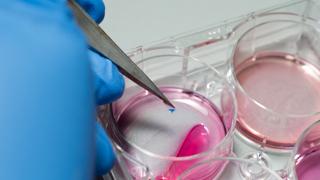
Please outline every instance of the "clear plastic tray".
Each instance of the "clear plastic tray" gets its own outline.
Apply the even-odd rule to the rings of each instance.
[[[301,0],[299,1],[295,0],[266,9],[257,11],[232,19],[227,20],[210,26],[199,29],[193,32],[186,33],[175,36],[156,42],[146,45],[140,46],[129,51],[128,50],[128,55],[133,57],[134,62],[143,58],[144,54],[143,52],[152,49],[159,49],[158,53],[162,51],[164,54],[168,51],[174,51],[175,49],[179,49],[179,53],[184,56],[192,56],[202,60],[218,69],[222,74],[227,75],[228,66],[227,63],[231,56],[233,47],[237,39],[238,38],[233,36],[234,29],[243,21],[249,18],[253,18],[257,15],[268,13],[292,13],[304,17],[320,20],[320,2],[309,0]],[[263,153],[267,154],[267,160],[270,168],[276,172],[280,173],[283,168],[285,168],[291,154],[291,150],[281,151],[267,151]],[[234,152],[236,156],[241,158],[258,151],[258,145],[243,137],[237,132],[234,138]],[[164,68],[164,73],[160,76],[165,76],[165,72],[166,68],[171,68],[166,64],[162,64],[158,63],[156,68]],[[109,174],[104,177],[106,179],[118,179]]]

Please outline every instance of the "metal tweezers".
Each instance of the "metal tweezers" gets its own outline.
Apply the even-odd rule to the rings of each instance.
[[[104,56],[110,59],[113,63],[117,65],[121,73],[134,82],[158,97],[166,104],[174,108],[174,106],[152,81],[148,77],[115,43],[95,22],[81,7],[75,0],[69,0],[68,3],[69,6],[73,12],[77,22],[85,34],[89,44],[92,48]]]

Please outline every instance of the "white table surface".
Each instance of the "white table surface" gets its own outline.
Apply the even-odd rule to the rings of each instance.
[[[128,49],[151,42],[156,41],[171,36],[190,31],[213,24],[217,22],[249,13],[253,11],[265,8],[289,1],[287,0],[104,0],[106,4],[106,17],[101,25],[110,35],[122,49]]]

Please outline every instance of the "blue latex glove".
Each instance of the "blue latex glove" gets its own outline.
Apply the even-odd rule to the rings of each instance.
[[[94,77],[96,101],[97,105],[109,103],[115,100],[120,97],[123,91],[124,87],[124,80],[122,76],[117,69],[117,68],[111,61],[107,60],[96,53],[90,51],[90,57],[92,65],[94,72]],[[97,125],[97,133],[96,135],[97,141],[96,148],[97,146],[96,167],[96,174],[99,175],[105,174],[109,170],[110,170],[113,164],[114,157],[110,143],[103,129],[98,122]]]
[[[21,179],[44,180],[87,180],[92,178],[94,174],[95,158],[103,160],[97,162],[97,172],[101,173],[110,168],[113,160],[112,150],[107,138],[100,127],[95,124],[95,103],[109,102],[121,95],[124,81],[114,65],[95,54],[88,53],[86,43],[83,35],[75,23],[67,6],[65,0],[11,0],[9,1],[0,1],[0,105],[0,179],[16,180]],[[93,61],[95,73],[91,72],[89,58]],[[95,139],[94,132],[97,127],[97,150],[95,146]],[[101,14],[94,16],[96,20],[101,20]],[[118,86],[111,86],[113,82],[118,82]],[[94,12],[89,7],[88,12]],[[104,71],[104,67],[110,70]],[[98,151],[95,157],[95,149]]]
[[[96,53],[90,51],[90,56],[92,67],[94,71],[94,77],[96,101],[97,105],[107,104],[117,99],[121,94],[123,90],[124,86],[124,82],[123,78],[118,71],[115,65],[108,60],[107,60]],[[96,145],[97,149],[96,164],[96,174],[99,175],[105,174],[113,166],[114,157],[110,143],[102,127],[97,122]],[[103,20],[105,13],[105,8],[104,4],[102,0],[76,0],[96,22],[99,23]]]
[[[104,4],[102,0],[76,0],[85,10],[97,23],[100,23],[103,19],[105,15],[105,8]]]

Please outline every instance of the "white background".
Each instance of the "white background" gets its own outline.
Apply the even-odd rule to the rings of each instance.
[[[116,42],[124,50],[155,41],[171,36],[203,27],[231,18],[246,14],[259,9],[267,8],[271,6],[286,2],[289,0],[104,0],[106,5],[106,17],[101,25]]]

